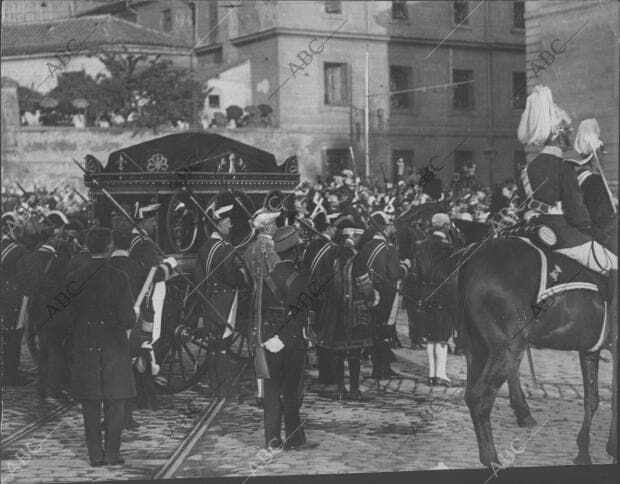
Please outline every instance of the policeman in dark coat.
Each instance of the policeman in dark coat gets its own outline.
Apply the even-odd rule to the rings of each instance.
[[[142,265],[144,279],[152,267],[160,263],[162,258],[159,252],[150,240],[143,236],[141,232],[136,228],[132,228],[132,238],[128,252],[130,257]],[[155,203],[141,206],[137,201],[134,207],[133,217],[138,227],[150,237],[153,235],[157,226],[157,214],[161,204]]]
[[[320,212],[313,219],[315,229],[323,235],[314,234],[304,253],[304,266],[309,273],[313,282],[319,287],[325,289],[319,291],[313,299],[312,308],[317,316],[315,329],[317,333],[322,332],[325,321],[325,310],[329,302],[327,291],[327,287],[333,276],[333,265],[337,247],[333,240],[336,230],[332,223],[333,215],[328,216],[325,212]],[[317,346],[317,356],[319,367],[319,383],[326,385],[336,383],[334,376],[334,365],[335,361],[333,351],[324,346]]]
[[[123,272],[127,275],[130,285],[132,299],[132,303],[135,301],[142,287],[142,267],[138,262],[130,258],[128,252],[132,238],[131,233],[127,230],[114,230],[112,233],[113,245],[114,249],[110,257],[110,264],[115,268]],[[139,350],[141,342],[141,322],[138,318],[132,329],[129,337],[130,355],[133,359],[139,357]],[[132,415],[135,404],[132,398],[126,402],[125,409],[124,428],[131,429],[139,428],[139,424],[134,420]],[[140,376],[134,366],[134,377],[139,378]]]
[[[1,311],[2,323],[1,327],[2,335],[2,384],[8,386],[15,386],[23,384],[19,374],[19,364],[22,335],[24,331],[23,326],[26,308],[21,309],[25,302],[17,278],[17,262],[26,255],[29,251],[12,237],[3,234],[1,244],[1,261],[2,295]],[[20,321],[20,312],[22,317]]]
[[[554,104],[550,88],[538,85],[529,96],[518,129],[518,135],[521,142],[525,144],[544,145],[542,151],[521,171],[520,198],[526,201],[527,214],[526,219],[538,217],[539,222],[552,228],[557,236],[557,243],[554,251],[562,254],[597,272],[605,274],[612,270],[617,271],[617,256],[593,239],[591,218],[582,196],[575,171],[563,158],[563,151],[569,147],[568,129],[571,120],[567,113]]]
[[[567,160],[575,165],[578,182],[581,188],[584,202],[589,212],[592,223],[592,231],[594,239],[617,255],[618,217],[615,212],[602,175],[595,168],[596,156],[600,160],[603,150],[603,144],[599,137],[600,129],[596,120],[592,118],[581,121],[575,140],[574,147],[581,156],[581,160]]]
[[[121,435],[124,401],[136,396],[126,331],[133,327],[137,317],[134,311],[129,280],[125,273],[114,268],[107,258],[112,247],[111,231],[104,228],[93,228],[86,239],[91,255],[89,262],[66,276],[66,283],[73,288],[72,306],[76,320],[74,367],[72,377],[72,387],[75,398],[81,401],[89,456],[92,466],[124,464],[120,455]],[[105,450],[102,445],[100,425],[102,406],[105,423]]]
[[[69,370],[67,366],[66,340],[72,329],[72,320],[70,298],[64,287],[64,273],[67,260],[60,256],[58,250],[63,244],[62,229],[46,226],[39,235],[44,242],[34,251],[23,256],[17,263],[17,275],[22,294],[29,298],[28,311],[29,322],[34,328],[35,333],[28,337],[38,336],[38,366],[39,370],[38,387],[38,394],[41,399],[48,398],[48,392],[54,398],[63,398],[62,392],[68,385]]]
[[[388,323],[396,298],[398,281],[406,275],[410,266],[410,261],[406,260],[399,262],[398,248],[390,242],[395,233],[395,229],[391,218],[388,214],[379,211],[371,214],[371,221],[373,225],[372,236],[361,248],[358,256],[369,271],[374,288],[379,292],[379,303],[371,309],[375,330],[375,344],[373,352],[373,378],[383,379],[398,375],[390,367],[390,363],[396,360],[394,355],[389,346],[390,337]]]
[[[305,343],[302,329],[307,322],[307,314],[311,303],[309,290],[310,278],[308,274],[300,272],[298,266],[300,239],[297,230],[292,226],[286,226],[278,229],[273,237],[275,249],[281,260],[264,280],[262,309],[263,313],[263,326],[262,341],[265,349],[270,378],[264,380],[264,411],[265,443],[268,448],[283,448],[287,450],[315,447],[317,444],[307,442],[299,414],[305,358]],[[281,437],[282,419],[284,419],[285,441]]]

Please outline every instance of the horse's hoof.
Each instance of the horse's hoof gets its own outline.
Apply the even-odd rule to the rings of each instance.
[[[583,455],[579,454],[573,461],[575,465],[592,465],[592,463],[591,459],[589,455]]]
[[[523,419],[517,419],[517,423],[519,427],[534,427],[538,425],[536,420],[530,415],[529,415]]]

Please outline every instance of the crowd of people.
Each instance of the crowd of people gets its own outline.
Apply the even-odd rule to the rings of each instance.
[[[380,189],[345,170],[328,180],[302,184],[274,207],[262,208],[250,216],[255,236],[242,253],[232,244],[233,204],[217,203],[207,208],[203,219],[204,235],[189,282],[194,286],[213,356],[224,352],[238,326],[241,291],[251,293],[249,337],[252,343],[257,381],[257,401],[264,409],[265,446],[269,449],[303,449],[319,445],[307,440],[300,417],[307,349],[316,346],[319,383],[336,386],[338,400],[364,401],[367,397],[360,391],[361,361],[367,357],[372,363],[372,378],[379,380],[399,375],[390,367],[395,358],[393,348],[401,345],[395,328],[400,294],[407,311],[413,348],[427,349],[429,385],[451,385],[447,370],[448,340],[457,335],[450,285],[436,281],[437,269],[465,241],[453,220],[483,223],[513,203],[516,184],[510,180],[491,191],[478,183],[473,162],[445,188],[429,166]],[[152,349],[161,333],[166,284],[178,264],[152,242],[160,204],[134,204],[131,221],[117,213],[109,227],[79,225],[87,203],[69,187],[30,192],[20,189],[3,192],[3,207],[31,214],[29,220],[8,225],[2,239],[3,340],[2,365],[5,384],[23,384],[19,369],[20,343],[25,330],[28,341],[37,336],[38,391],[41,399],[75,397],[82,405],[89,458],[92,466],[123,464],[120,449],[122,428],[138,428],[132,408],[156,408],[155,378],[159,370]],[[550,101],[550,93],[538,88],[531,96],[518,134],[525,141],[546,145],[522,173],[519,187],[525,220],[535,217],[554,230],[559,241],[557,251],[604,275],[617,270],[617,219],[612,199],[601,197],[604,180],[590,162],[601,148],[595,123],[582,121],[574,146],[583,157],[572,166],[560,157],[567,144],[567,116]],[[433,251],[408,252],[397,222],[416,208],[434,204],[435,208],[424,224],[403,226],[408,239],[431,244]],[[535,113],[537,104],[557,110],[556,125]],[[537,186],[548,184],[534,196],[530,181]],[[349,368],[349,387],[345,387],[345,360]],[[101,438],[101,427],[106,431],[105,446]]]

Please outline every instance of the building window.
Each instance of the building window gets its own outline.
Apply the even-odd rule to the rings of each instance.
[[[212,108],[220,108],[220,96],[218,95],[209,95],[208,98],[209,107]]]
[[[464,25],[469,25],[469,6],[468,2],[464,1],[454,1],[453,4],[453,8],[454,24],[459,25],[463,24]]]
[[[411,81],[412,77],[412,70],[410,67],[396,66],[390,66],[390,91],[400,91],[412,89]],[[399,109],[405,109],[411,107],[412,105],[411,99],[412,93],[408,92],[399,92],[390,96],[390,104],[392,108]]]
[[[512,80],[513,86],[512,85],[513,95],[512,99],[513,101],[513,109],[524,109],[526,104],[526,95],[527,91],[526,86],[526,74],[523,72],[513,72]]]
[[[394,150],[392,153],[392,172],[394,184],[401,180],[405,180],[413,171],[413,166],[414,152],[410,150]]]
[[[348,103],[347,80],[347,64],[339,63],[324,63],[325,81],[325,104],[330,105],[344,105]]]
[[[473,85],[474,75],[473,70],[463,70],[457,69],[452,71],[452,75],[453,83],[461,83],[454,86],[453,89],[453,108],[463,110],[474,109],[474,90]]]
[[[525,2],[521,1],[513,1],[513,25],[515,28],[524,29],[525,27],[525,22],[524,18],[525,10]]]
[[[327,175],[328,177],[333,176],[340,175],[342,171],[348,166],[349,152],[347,149],[326,149],[326,161]]]
[[[162,11],[162,30],[166,32],[171,32],[172,30],[172,13],[171,9],[166,9]]]
[[[456,173],[463,174],[463,168],[467,165],[474,162],[474,152],[472,151],[458,150],[454,152],[454,170]]]
[[[398,20],[404,20],[408,19],[407,2],[400,0],[392,1],[392,18]]]
[[[327,13],[334,14],[338,14],[342,13],[342,10],[341,1],[337,1],[336,1],[331,0],[325,1],[325,12]]]

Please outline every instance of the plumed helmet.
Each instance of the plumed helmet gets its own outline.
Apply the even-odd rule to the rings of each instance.
[[[580,155],[588,155],[599,149],[603,144],[600,138],[600,130],[599,125],[596,119],[590,118],[582,121],[579,125],[574,144],[574,148]]]
[[[537,85],[527,99],[525,109],[522,113],[517,133],[520,141],[524,144],[541,145],[545,143],[550,136],[554,137],[564,125],[570,125],[571,119],[568,114],[554,103],[551,91],[548,87],[541,85]]]

